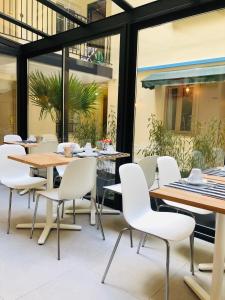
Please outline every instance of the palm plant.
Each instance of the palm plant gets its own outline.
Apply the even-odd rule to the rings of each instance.
[[[62,109],[61,105],[62,89],[62,79],[60,73],[56,74],[46,75],[39,71],[34,71],[29,76],[29,81],[30,93],[29,95],[32,103],[40,108],[40,119],[44,118],[49,114],[53,121],[59,121]],[[97,96],[98,92],[98,88],[97,83],[93,82],[89,84],[85,84],[72,74],[69,78],[68,99],[68,107],[69,113],[72,117],[75,113],[79,114],[90,115],[96,108]]]

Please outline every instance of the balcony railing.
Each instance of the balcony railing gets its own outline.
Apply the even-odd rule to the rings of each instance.
[[[64,17],[58,14],[53,10],[35,0],[2,0],[0,3],[0,10],[5,14],[29,25],[51,36],[60,32],[64,31],[64,29],[70,29],[78,27],[77,24],[65,19]],[[104,38],[91,42],[86,43],[69,48],[70,56],[78,59],[87,61],[98,64],[110,65],[110,60],[111,42],[110,38]],[[10,23],[6,20],[0,19],[0,33],[22,43],[35,41],[41,38],[40,36],[14,24]],[[68,11],[75,16],[84,22],[88,19],[70,9]]]

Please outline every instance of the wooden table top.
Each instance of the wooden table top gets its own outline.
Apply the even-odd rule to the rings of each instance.
[[[77,157],[67,158],[63,155],[51,152],[52,153],[36,153],[24,155],[9,155],[8,158],[20,162],[31,165],[32,166],[36,168],[45,168],[54,166],[65,165],[75,159],[81,159]],[[121,158],[125,157],[129,157],[131,155],[128,153],[118,153],[120,154],[112,155],[104,155],[97,157],[95,157],[99,160],[108,160]]]
[[[39,143],[32,143],[18,142],[4,142],[4,144],[8,144],[19,145],[23,146],[24,148],[28,148],[37,147]]]
[[[72,160],[77,159],[79,159],[74,157],[72,158],[66,158],[65,156],[54,153],[32,153],[34,154],[20,155],[9,155],[8,158],[23,163],[28,164],[36,168],[45,168],[54,166],[65,165],[72,161]]]
[[[211,197],[183,190],[170,187],[163,186],[161,187],[156,189],[150,192],[150,195],[155,198],[164,199],[179,203],[204,209],[211,211],[220,213],[225,214],[225,202],[224,200]],[[207,175],[208,179],[222,183],[222,181],[225,185],[225,179],[221,180],[222,177],[215,176],[211,176]],[[217,179],[213,180],[213,177]]]

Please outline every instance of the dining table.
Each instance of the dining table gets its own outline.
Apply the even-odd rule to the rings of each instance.
[[[205,192],[197,189],[195,193],[188,185],[185,189],[179,187],[179,183],[173,183],[150,191],[150,196],[159,199],[164,199],[175,202],[208,210],[214,212],[216,216],[215,241],[214,245],[213,264],[209,264],[212,271],[212,279],[210,293],[209,293],[199,284],[194,276],[185,276],[184,281],[201,300],[225,300],[225,295],[223,295],[223,282],[224,270],[225,248],[225,193],[221,192],[222,197],[219,197],[220,192],[215,191],[215,195],[213,195],[213,186],[218,187],[224,191],[225,189],[225,178],[217,178],[219,177],[205,174],[204,177],[212,187],[211,189],[206,184]]]
[[[58,166],[66,165],[70,162],[75,159],[83,159],[77,155],[70,157],[66,157],[62,154],[58,153],[50,153],[35,153],[23,155],[9,155],[8,158],[16,161],[22,163],[27,164],[32,167],[40,169],[47,169],[47,190],[51,190],[53,187],[53,167]],[[43,229],[43,230],[38,240],[38,244],[44,244],[51,230],[57,228],[57,225],[55,221],[53,209],[53,202],[47,199],[46,202],[46,218],[44,223],[36,223],[34,228]],[[96,212],[95,208],[96,194],[96,184],[91,191],[91,198],[89,210],[91,221],[93,225],[97,221],[95,220]],[[98,155],[95,159],[102,160],[112,159],[114,160],[120,158],[128,157],[131,155],[128,153],[124,153],[119,152],[109,155]],[[81,226],[77,225],[69,224],[65,224],[61,223],[60,226],[61,229],[72,230],[81,230]],[[24,224],[17,224],[16,229],[28,229],[32,227],[32,223],[26,223]]]

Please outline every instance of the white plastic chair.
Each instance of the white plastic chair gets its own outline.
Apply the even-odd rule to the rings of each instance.
[[[144,173],[148,187],[149,191],[155,181],[155,177],[157,161],[157,156],[149,156],[141,159],[138,163],[141,167]],[[100,208],[100,217],[102,216],[102,212],[105,199],[107,192],[113,192],[117,194],[122,194],[122,188],[120,183],[118,184],[111,185],[107,186],[103,186],[104,191]],[[131,237],[131,248],[132,246],[132,235]]]
[[[140,166],[136,164],[131,163],[120,166],[119,170],[122,187],[123,213],[126,221],[132,229],[142,232],[143,236],[147,234],[157,237],[164,241],[166,244],[167,251],[166,260],[166,280],[165,299],[169,300],[169,270],[170,248],[170,241],[176,242],[183,240],[189,237],[190,239],[191,253],[191,268],[192,274],[194,274],[193,257],[193,234],[195,226],[195,220],[188,216],[166,212],[158,212],[152,210],[149,204],[149,192],[146,180],[143,172]],[[122,234],[129,229],[129,227],[121,230],[118,237],[107,266],[102,279],[102,283],[104,283],[107,274],[120,241]],[[142,242],[141,238],[138,248],[138,254]]]
[[[12,194],[13,190],[32,190],[40,188],[46,183],[46,179],[38,177],[30,177],[30,166],[19,162],[17,162],[8,158],[9,155],[26,155],[25,150],[22,146],[18,145],[9,145],[5,144],[0,146],[0,180],[3,185],[7,186],[10,190],[9,201],[8,220],[8,224],[7,233],[9,233],[10,228],[11,210],[12,198]]]
[[[82,159],[78,159],[70,162],[66,168],[62,178],[61,183],[59,188],[55,188],[49,191],[38,191],[37,194],[36,202],[33,220],[31,232],[31,237],[32,239],[35,224],[38,205],[40,195],[48,199],[57,203],[57,229],[58,251],[58,260],[60,260],[60,216],[59,212],[60,206],[65,201],[73,200],[73,207],[75,210],[75,199],[79,199],[83,197],[92,190],[96,182],[96,158],[84,158]],[[105,239],[104,233],[96,204],[95,202],[96,212],[100,223],[102,235],[103,239]]]
[[[173,157],[167,156],[162,156],[157,159],[158,169],[159,175],[158,173],[159,179],[159,186],[161,186],[174,182],[179,181],[181,178],[180,170],[176,161]],[[164,204],[161,205],[157,208],[159,209],[162,207],[168,207],[173,208],[178,211],[182,211],[190,214],[194,217],[193,213],[194,214],[199,214],[203,215],[210,214],[211,212],[207,210],[178,203],[169,201],[167,200],[163,200]]]
[[[48,141],[53,142],[51,141],[56,142],[58,143],[58,139],[56,135],[54,134],[42,134],[41,136],[43,141],[46,142],[50,142]]]
[[[63,143],[59,143],[57,147],[57,152],[64,152],[64,147],[69,146],[76,146],[78,147],[79,145],[75,143],[69,142],[65,142]],[[62,177],[66,168],[66,166],[56,166],[57,172],[58,172],[58,176],[56,177]]]
[[[30,153],[41,153],[52,152],[56,152],[58,143],[57,141],[41,141],[36,147],[33,147],[30,149]]]
[[[23,141],[22,140],[22,138],[18,135],[12,134],[8,134],[10,135],[5,135],[4,138],[4,143],[19,142]]]

